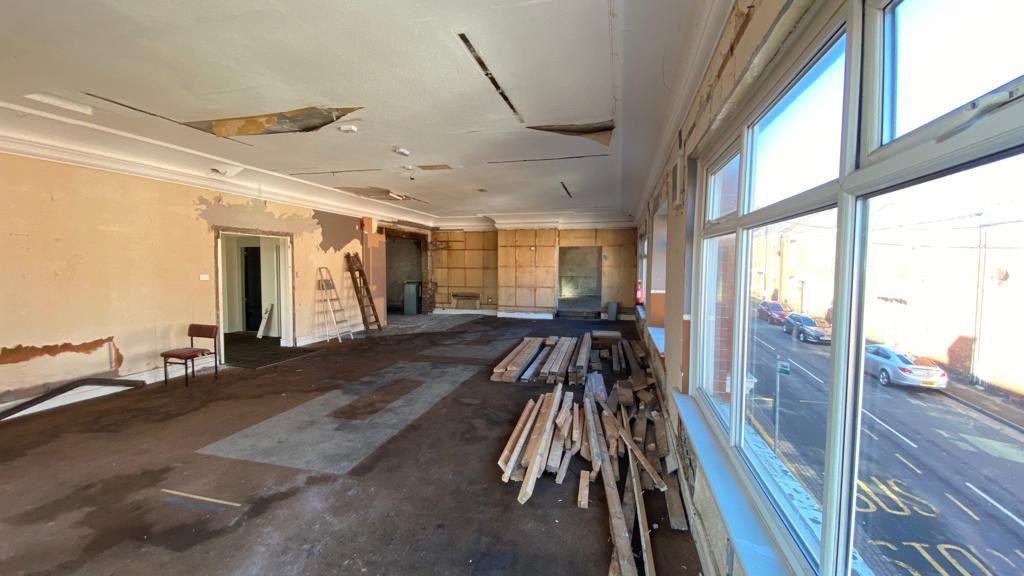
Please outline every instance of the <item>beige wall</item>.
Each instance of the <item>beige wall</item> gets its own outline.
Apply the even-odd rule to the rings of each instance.
[[[159,351],[187,344],[186,329],[189,323],[215,323],[217,311],[216,226],[291,235],[293,241],[295,333],[301,340],[326,331],[323,321],[317,321],[315,282],[318,266],[328,266],[341,290],[351,325],[361,327],[351,286],[342,263],[344,251],[361,251],[357,218],[319,213],[309,209],[264,202],[171,183],[9,155],[0,155],[0,229],[4,229],[4,250],[0,251],[0,269],[4,270],[0,299],[4,303],[0,320],[0,397],[11,389],[26,392],[41,385],[102,373],[134,374],[160,366]]]
[[[439,231],[433,233],[431,240],[432,280],[437,283],[436,306],[440,308],[454,308],[450,294],[457,292],[479,294],[481,309],[496,309],[498,301],[498,258],[497,231]]]
[[[557,281],[557,231],[553,229],[538,229],[536,230],[499,230],[497,235],[498,249],[498,300],[499,310],[518,312],[554,313]]]

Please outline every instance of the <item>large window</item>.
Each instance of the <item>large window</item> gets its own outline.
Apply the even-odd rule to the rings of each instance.
[[[1021,574],[1024,570],[1024,437],[1024,370],[1020,364],[1018,331],[1024,319],[1024,157],[1018,156],[869,199],[865,301],[861,433],[856,502],[856,546],[873,574]]]
[[[735,279],[736,239],[734,234],[704,240],[703,286],[701,292],[703,296],[702,308],[703,344],[701,348],[705,353],[701,360],[702,382],[720,415],[727,421],[734,387],[732,382],[731,365],[735,295]]]
[[[1021,24],[1024,20],[1024,2],[1017,0],[901,0],[892,4],[887,11],[886,39],[887,79],[891,83],[886,92],[888,112],[885,140],[898,137],[1024,74],[1024,51],[1019,42]]]
[[[746,378],[744,450],[778,507],[787,512],[795,532],[813,555],[819,541],[825,459],[826,406],[830,379],[832,306],[837,213],[834,209],[822,212],[754,229],[750,233],[750,248],[748,300],[751,306],[746,329]]]
[[[723,424],[713,431],[764,517],[794,573],[820,573],[832,576],[995,576],[1024,574],[1024,364],[1018,359],[1024,315],[1024,53],[1017,45],[1024,0],[826,0],[758,81],[750,99],[725,112],[724,129],[696,144],[697,161],[707,174],[698,190],[694,262],[701,262],[693,296],[696,369],[691,384],[703,406]]]
[[[752,180],[750,209],[756,209],[779,201],[837,178],[839,171],[843,108],[845,40],[844,35],[832,45],[814,64],[802,78],[757,122],[752,131]]]

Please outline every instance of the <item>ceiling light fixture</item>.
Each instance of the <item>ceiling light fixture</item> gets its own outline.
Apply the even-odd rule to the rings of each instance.
[[[392,198],[399,201],[407,199],[404,195],[397,193],[393,191],[388,191],[387,195]]]
[[[354,133],[358,132],[358,126],[354,125],[347,124],[345,125],[341,125],[337,127],[337,131],[344,133]]]
[[[399,155],[407,157],[412,153],[407,149],[399,146],[394,146],[392,149],[393,152]]]
[[[87,115],[93,115],[93,107],[47,93],[33,93],[24,95],[25,98],[67,110]]]

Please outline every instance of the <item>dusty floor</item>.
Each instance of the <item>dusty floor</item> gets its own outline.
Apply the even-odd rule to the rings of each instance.
[[[516,503],[517,484],[501,484],[496,460],[526,400],[551,387],[489,382],[490,367],[524,335],[575,334],[610,323],[509,320],[486,317],[446,328],[444,332],[397,335],[326,345],[313,354],[262,369],[224,371],[218,381],[204,374],[187,390],[179,379],[166,388],[153,386],[0,424],[0,574],[412,574],[606,574],[611,550],[603,491],[593,483],[589,510],[575,508],[579,458],[561,487],[545,477],[525,507]],[[659,574],[699,574],[699,564],[689,534],[670,531],[661,496],[648,495],[648,503]]]

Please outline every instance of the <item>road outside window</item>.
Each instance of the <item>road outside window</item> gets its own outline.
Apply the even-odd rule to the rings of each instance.
[[[746,378],[744,452],[764,486],[809,552],[817,554],[822,509],[828,387],[832,349],[831,332],[837,212],[833,209],[754,229],[750,231],[749,292],[746,297],[750,307],[746,329]]]
[[[870,199],[864,326],[864,369],[860,448],[856,502],[855,547],[868,566],[860,574],[1018,575],[1024,572],[1024,373],[1021,369],[1020,329],[1024,316],[1024,156],[1018,156]]]
[[[736,387],[731,379],[733,322],[735,303],[735,280],[736,238],[734,234],[711,238],[704,241],[703,288],[701,292],[703,298],[702,309],[703,342],[699,349],[703,355],[701,363],[703,373],[700,381],[712,400],[712,404],[724,422],[728,422],[730,403]]]

